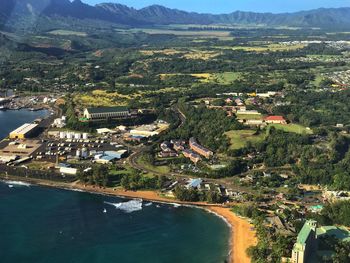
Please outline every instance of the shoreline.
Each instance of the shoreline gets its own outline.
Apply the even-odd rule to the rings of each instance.
[[[157,191],[126,191],[121,189],[111,188],[101,188],[92,186],[88,186],[76,183],[70,183],[54,182],[45,180],[8,176],[1,176],[0,181],[9,182],[22,182],[47,187],[72,191],[78,191],[95,194],[99,194],[112,196],[131,199],[142,199],[142,200],[168,204],[175,204],[202,209],[220,218],[229,226],[230,230],[229,251],[228,258],[230,263],[251,263],[250,258],[247,256],[246,251],[250,246],[256,245],[257,241],[253,226],[246,220],[236,215],[226,206],[219,204],[209,204],[202,202],[185,202],[166,198],[158,195]]]

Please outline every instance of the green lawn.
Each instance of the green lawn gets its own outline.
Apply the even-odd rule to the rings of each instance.
[[[230,140],[231,146],[230,144],[230,149],[235,150],[240,149],[246,146],[248,142],[252,143],[253,144],[261,142],[265,139],[265,133],[261,133],[257,135],[255,135],[256,132],[252,130],[234,130],[232,131],[226,132],[226,137],[227,135]]]
[[[236,115],[238,119],[251,120],[260,120],[264,117],[260,114],[236,114]]]
[[[217,81],[218,82],[222,84],[229,84],[233,83],[233,81],[237,80],[241,75],[241,73],[239,72],[226,72],[222,73],[217,73],[216,72],[215,77]]]
[[[307,128],[301,125],[297,124],[290,124],[286,125],[278,124],[269,124],[268,127],[268,129],[272,127],[274,127],[277,129],[282,130],[286,132],[291,132],[301,134],[311,134],[313,133],[311,129],[307,129]]]
[[[155,166],[148,162],[144,156],[141,156],[141,157],[137,159],[137,163],[143,166],[144,168],[154,172],[162,174],[166,174],[170,173],[170,168],[167,166]]]

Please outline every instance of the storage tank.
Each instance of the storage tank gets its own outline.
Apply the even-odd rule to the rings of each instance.
[[[72,139],[73,138],[73,134],[69,132],[67,132],[66,137],[68,139]]]
[[[82,148],[81,155],[83,158],[87,158],[88,156],[88,152],[87,148]]]
[[[60,139],[65,139],[66,137],[66,133],[64,132],[60,132],[60,136],[59,134]]]
[[[83,138],[84,140],[88,139],[88,133],[83,133]]]

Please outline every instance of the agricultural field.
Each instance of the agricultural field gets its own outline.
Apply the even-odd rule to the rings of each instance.
[[[226,135],[230,140],[230,149],[233,150],[237,150],[243,148],[247,146],[247,143],[255,144],[261,142],[265,139],[265,133],[256,134],[256,131],[252,130],[233,130],[235,131],[230,131],[225,133]]]

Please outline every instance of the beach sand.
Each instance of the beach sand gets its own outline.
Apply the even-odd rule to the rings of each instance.
[[[223,205],[209,204],[202,202],[183,202],[163,197],[154,191],[126,191],[119,188],[103,188],[83,185],[76,183],[71,184],[65,183],[59,183],[43,180],[38,180],[19,178],[9,177],[4,179],[23,181],[44,186],[50,187],[84,191],[94,193],[112,195],[120,197],[133,198],[140,198],[144,200],[168,203],[174,203],[202,208],[223,218],[230,226],[231,231],[230,250],[231,250],[230,257],[230,263],[247,263],[251,262],[250,258],[247,256],[246,251],[249,247],[257,244],[257,239],[252,225],[245,219],[241,218],[236,215],[227,207]]]

